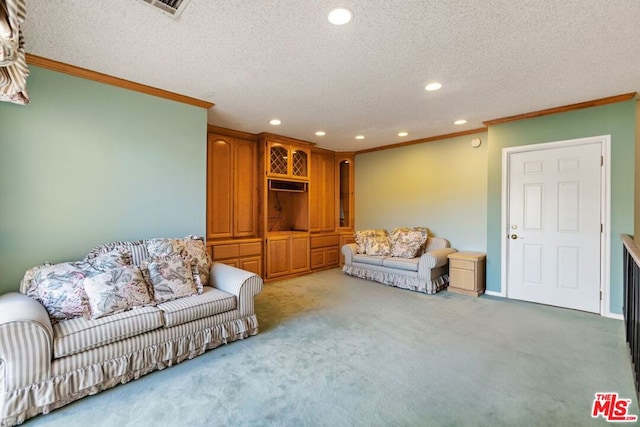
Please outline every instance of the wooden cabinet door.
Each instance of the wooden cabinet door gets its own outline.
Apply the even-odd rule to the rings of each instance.
[[[239,268],[252,272],[262,277],[262,269],[261,267],[262,261],[261,257],[257,256],[255,257],[241,258],[239,261],[240,265]]]
[[[303,236],[291,236],[290,251],[291,258],[290,265],[290,272],[293,273],[301,272],[309,270],[310,257],[309,236],[305,235]]]
[[[311,250],[311,254],[310,261],[311,259],[311,264],[310,266],[312,270],[315,269],[323,268],[324,267],[326,263],[325,258],[325,250],[321,248],[319,249],[313,249]]]
[[[257,182],[258,178],[257,155],[257,147],[255,142],[248,140],[236,139],[234,153],[234,192],[233,196],[234,200],[233,213],[233,231],[234,237],[246,237],[257,236],[258,222],[257,223],[258,207],[258,195]]]
[[[231,237],[233,233],[232,217],[233,201],[233,138],[211,134],[208,136],[207,153],[207,235],[208,239]]]
[[[333,154],[329,154],[322,157],[321,176],[320,178],[322,183],[321,187],[323,191],[322,196],[322,201],[320,205],[320,210],[321,216],[320,223],[321,231],[333,231],[335,227],[335,179],[334,162],[335,162]]]
[[[275,237],[268,237],[266,244],[266,271],[267,278],[272,278],[289,274],[290,258],[290,241],[288,236],[279,236]]]
[[[310,196],[310,231],[314,232],[325,231],[333,231],[335,227],[335,186],[334,157],[332,153],[314,153],[312,155],[309,196]]]

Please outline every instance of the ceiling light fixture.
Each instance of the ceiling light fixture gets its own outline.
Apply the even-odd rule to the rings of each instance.
[[[281,123],[282,122],[278,119],[273,119],[268,122],[272,125],[280,125]]]
[[[334,9],[328,14],[328,18],[329,22],[335,25],[343,25],[352,20],[353,14],[350,9],[340,7]]]
[[[327,134],[323,131],[318,131],[314,133],[316,134],[315,135],[319,136],[323,136]]]
[[[467,123],[467,121],[463,119],[459,119],[454,122],[455,125],[462,125]]]
[[[398,135],[400,137],[404,137],[408,136],[408,132],[399,132]]]
[[[430,83],[425,86],[425,90],[430,91],[434,91],[440,89],[442,86],[442,84],[435,82],[431,83]]]
[[[354,138],[360,140],[366,139],[364,138],[366,137],[362,135],[358,135]]]

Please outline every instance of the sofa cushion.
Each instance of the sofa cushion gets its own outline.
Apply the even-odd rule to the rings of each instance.
[[[420,249],[424,244],[426,240],[426,236],[424,236],[422,232],[406,228],[396,228],[390,236],[391,246],[391,256],[406,258],[412,258],[417,256]]]
[[[153,288],[153,297],[156,302],[163,302],[183,297],[197,294],[198,292],[193,276],[191,262],[184,259],[180,256],[175,255],[159,258],[149,258],[143,261],[141,267],[146,280]]]
[[[417,272],[420,259],[419,257],[415,258],[388,257],[383,260],[383,266],[385,267],[397,269]]]
[[[161,327],[163,323],[162,312],[155,307],[143,307],[93,320],[88,320],[81,317],[62,321],[53,325],[54,335],[54,358],[59,358],[121,340],[148,331]]]
[[[360,254],[356,254],[353,259],[354,264],[355,263],[359,263],[373,265],[377,265],[382,266],[383,264],[383,260],[387,257],[381,256],[372,256]]]
[[[163,313],[165,327],[170,327],[231,310],[235,309],[237,304],[235,295],[207,286],[204,289],[202,294],[187,297],[162,303],[157,306]]]
[[[151,304],[153,300],[149,292],[147,285],[139,268],[134,266],[129,266],[110,270],[98,275],[84,279],[83,286],[87,294],[90,311],[89,316],[84,316],[94,319],[132,309],[132,308],[145,306]]]

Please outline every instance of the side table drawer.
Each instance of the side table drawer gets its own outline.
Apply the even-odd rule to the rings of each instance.
[[[450,259],[449,261],[451,270],[452,269],[459,269],[470,270],[474,270],[475,266],[475,262],[474,261],[470,261],[457,259]]]

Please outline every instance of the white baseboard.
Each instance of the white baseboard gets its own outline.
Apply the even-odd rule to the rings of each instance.
[[[500,292],[485,290],[485,294],[487,295],[501,297],[506,297],[506,295],[504,293]]]
[[[603,313],[602,316],[605,317],[620,320],[624,320],[624,315],[620,314],[613,313],[607,312],[609,313]]]

